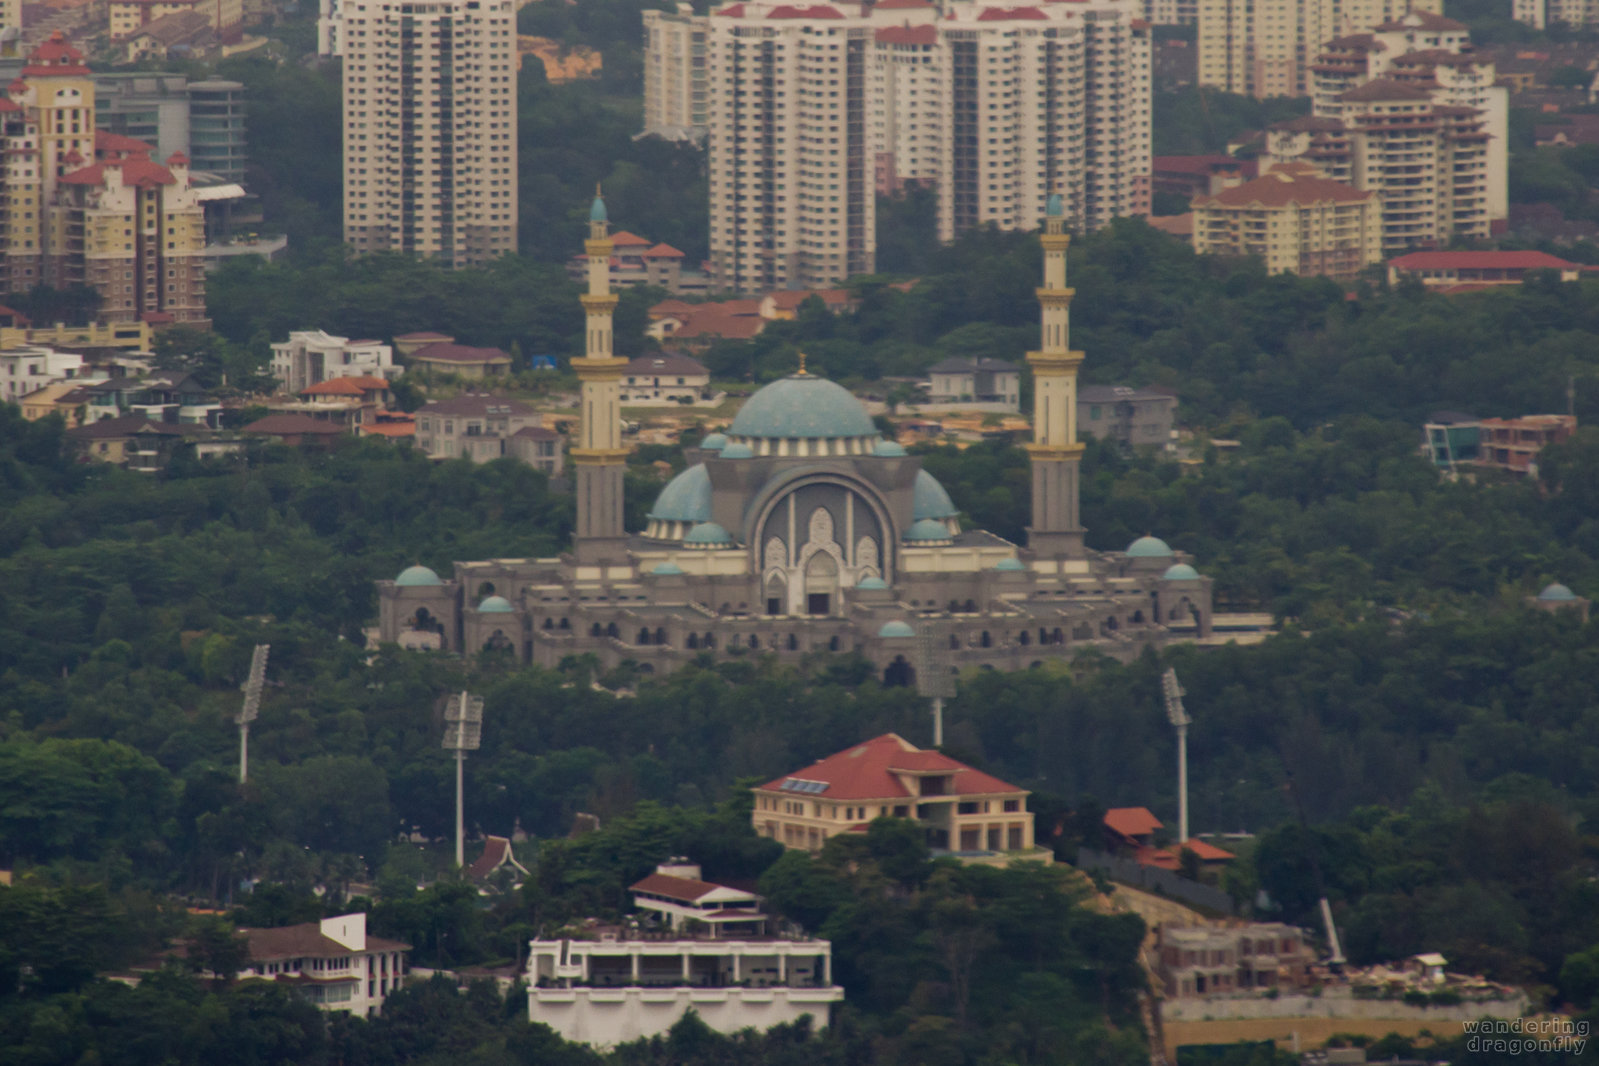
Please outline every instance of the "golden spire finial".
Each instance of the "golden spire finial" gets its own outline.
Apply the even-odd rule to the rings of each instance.
[[[595,193],[596,197],[602,196],[602,183],[597,180]]]
[[[806,354],[801,350],[798,354],[798,362],[799,364],[796,376],[807,376],[806,363]]]

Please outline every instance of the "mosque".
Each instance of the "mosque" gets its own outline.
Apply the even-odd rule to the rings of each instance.
[[[379,585],[381,640],[471,654],[490,648],[511,649],[523,660],[553,667],[568,655],[593,653],[607,669],[631,660],[645,673],[665,673],[700,655],[767,653],[794,659],[816,651],[857,652],[873,662],[888,683],[910,683],[918,669],[1022,669],[1090,649],[1127,661],[1147,646],[1210,636],[1212,582],[1161,540],[1143,536],[1118,553],[1087,550],[1079,520],[1076,375],[1084,353],[1070,350],[1065,221],[1060,197],[1051,198],[1044,224],[1041,349],[1026,355],[1034,376],[1031,521],[1025,547],[960,524],[958,506],[917,458],[880,434],[859,400],[839,385],[801,369],[753,393],[727,429],[686,450],[687,467],[661,490],[641,532],[623,530],[622,359],[613,354],[608,225],[604,200],[595,197],[587,254],[586,355],[572,361],[581,383],[579,426],[571,451],[578,514],[572,551],[557,558],[456,562],[450,579],[418,565]]]

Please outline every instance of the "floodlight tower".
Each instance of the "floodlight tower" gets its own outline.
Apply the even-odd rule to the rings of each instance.
[[[265,670],[270,646],[265,644],[255,646],[248,678],[244,686],[244,702],[236,718],[240,736],[239,779],[241,784],[247,781],[248,765],[248,737],[250,724],[258,717]]]
[[[484,699],[464,691],[449,697],[446,705],[443,747],[456,753],[456,840],[455,857],[457,867],[464,866],[464,815],[463,811],[464,793],[464,760],[466,751],[480,748]]]
[[[1169,668],[1163,673],[1162,684],[1166,712],[1170,722],[1176,729],[1177,745],[1179,819],[1179,844],[1187,843],[1189,836],[1186,730],[1191,722],[1182,702],[1183,692],[1174,669]]]

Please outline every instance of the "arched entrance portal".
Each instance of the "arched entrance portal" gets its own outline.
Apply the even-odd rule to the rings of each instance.
[[[839,569],[836,559],[826,552],[819,552],[811,556],[805,568],[806,613],[812,615],[829,615],[837,599],[839,583]]]

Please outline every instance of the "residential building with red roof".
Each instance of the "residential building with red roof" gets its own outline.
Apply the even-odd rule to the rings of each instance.
[[[661,288],[675,295],[701,296],[710,291],[710,278],[701,270],[684,269],[686,254],[670,245],[623,231],[610,236],[613,248],[609,261],[610,286],[613,290],[642,286]],[[567,264],[567,273],[576,282],[583,282],[587,278],[588,262],[587,256],[579,254],[572,257]]]
[[[509,354],[498,348],[461,345],[450,341],[439,341],[414,349],[407,358],[412,367],[439,373],[449,373],[465,379],[477,379],[506,376],[512,371],[512,361]]]
[[[620,1043],[664,1034],[692,1008],[710,1028],[726,1034],[793,1023],[808,1014],[817,1030],[828,1026],[831,1005],[844,999],[844,991],[832,979],[830,942],[801,935],[773,933],[758,896],[748,890],[704,880],[699,865],[675,857],[630,887],[637,915],[624,925],[604,925],[589,919],[582,938],[531,941],[526,973],[529,1020],[548,1025],[565,1039],[608,1049]]]
[[[757,833],[790,847],[817,851],[834,835],[864,831],[871,821],[883,817],[912,819],[924,830],[930,848],[976,857],[1034,851],[1033,816],[1026,806],[1028,792],[936,751],[919,749],[892,732],[864,742],[753,789],[756,800],[752,818]]]
[[[1557,272],[1561,281],[1574,281],[1591,268],[1539,251],[1444,251],[1416,252],[1394,258],[1388,261],[1388,277],[1390,285],[1398,284],[1403,277],[1416,277],[1427,287],[1448,291],[1464,285],[1475,288],[1522,284],[1528,272],[1548,270]]]
[[[337,378],[349,377],[386,382],[402,373],[402,368],[394,363],[392,347],[374,340],[354,340],[329,334],[322,330],[292,331],[286,341],[272,343],[272,373],[286,393],[299,394],[312,387]]]
[[[465,393],[449,398],[430,401],[415,412],[417,446],[430,457],[441,460],[467,458],[479,464],[508,456],[522,460],[554,477],[565,468],[560,435],[544,426],[542,416],[530,406],[508,398],[484,393]]]
[[[1351,279],[1382,257],[1382,205],[1376,194],[1321,177],[1306,163],[1290,163],[1274,167],[1256,179],[1192,200],[1193,242],[1196,252],[1232,256],[1260,256],[1269,272]]]
[[[2,220],[5,252],[0,269],[0,293],[27,291],[43,283],[61,289],[84,283],[101,295],[100,322],[131,323],[162,315],[172,322],[205,323],[204,212],[191,181],[188,158],[178,153],[158,162],[153,147],[130,138],[96,133],[94,81],[81,53],[58,31],[34,50],[20,76],[8,88],[0,108],[0,135],[7,157],[7,211]]]
[[[368,935],[365,913],[354,913],[283,927],[239,930],[248,944],[249,964],[238,976],[242,979],[261,979],[288,986],[323,1011],[347,1012],[364,1018],[378,1014],[385,999],[402,985],[408,971],[409,944]]]

